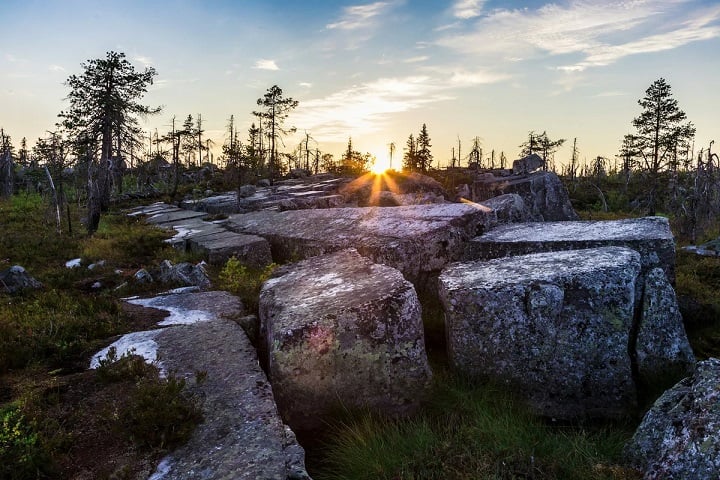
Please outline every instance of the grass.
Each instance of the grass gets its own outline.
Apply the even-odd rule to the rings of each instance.
[[[626,479],[639,478],[637,472],[624,468],[619,464],[622,447],[632,433],[631,426],[617,425],[606,427],[582,426],[553,426],[532,415],[509,394],[497,386],[473,384],[450,374],[439,373],[430,401],[419,416],[404,420],[392,420],[367,413],[357,414],[335,425],[330,438],[326,444],[313,477],[317,480],[356,480],[385,479],[389,480],[452,479],[510,479],[521,478],[544,479]]]
[[[39,195],[20,195],[0,202],[0,269],[21,265],[45,286],[41,289],[14,294],[0,293],[0,479],[51,478],[147,478],[161,456],[171,448],[186,441],[200,418],[197,401],[187,396],[184,380],[172,377],[160,378],[156,369],[139,360],[122,359],[97,371],[86,370],[90,357],[116,335],[149,327],[149,314],[121,306],[119,297],[141,288],[132,286],[132,274],[140,267],[155,265],[166,258],[176,263],[188,258],[163,242],[168,234],[119,213],[104,215],[97,234],[88,237],[80,225],[80,210],[71,207],[72,235],[67,231],[57,232],[46,203]],[[79,257],[83,260],[80,268],[67,269],[64,262]],[[90,270],[86,266],[101,259],[105,264]],[[159,285],[141,287],[148,292],[166,287]],[[119,292],[114,289],[123,282],[131,286]]]

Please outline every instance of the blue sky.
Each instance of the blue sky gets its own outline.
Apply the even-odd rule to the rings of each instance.
[[[18,142],[25,135],[31,143],[54,125],[68,90],[62,82],[88,59],[104,57],[106,50],[123,51],[138,68],[151,64],[159,73],[144,102],[164,106],[163,112],[146,123],[146,129],[167,132],[172,117],[201,113],[209,136],[220,145],[231,113],[243,132],[250,124],[257,99],[274,83],[301,104],[288,121],[302,133],[308,131],[321,151],[339,153],[351,135],[356,149],[386,158],[388,143],[395,142],[400,153],[408,136],[427,123],[436,160],[446,163],[459,136],[465,155],[474,136],[480,137],[485,153],[504,151],[511,161],[530,130],[547,131],[551,138],[568,138],[567,146],[556,155],[556,162],[568,160],[573,137],[577,137],[581,157],[613,156],[639,110],[637,101],[654,79],[665,77],[681,107],[697,127],[696,148],[720,136],[720,2],[691,0],[512,2],[461,0],[445,2],[397,0],[371,2],[175,1],[0,0],[0,125]],[[296,146],[300,137],[286,140],[288,151]]]

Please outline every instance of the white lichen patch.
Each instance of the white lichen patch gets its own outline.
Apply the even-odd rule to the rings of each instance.
[[[141,299],[132,299],[127,302],[137,305],[161,309],[169,312],[169,316],[157,324],[161,326],[194,324],[200,322],[212,321],[213,317],[209,312],[198,310],[186,309],[170,306],[166,306],[164,300],[163,296]]]
[[[106,359],[111,348],[115,350],[117,358],[131,354],[135,354],[141,356],[149,363],[156,362],[158,346],[155,339],[162,330],[151,330],[147,331],[135,332],[124,335],[119,339],[107,347],[101,350],[92,357],[89,368],[96,369],[99,365],[101,360]]]

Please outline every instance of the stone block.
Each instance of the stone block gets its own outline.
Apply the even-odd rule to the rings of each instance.
[[[473,377],[489,378],[506,384],[524,398],[537,413],[553,418],[568,419],[591,417],[614,418],[632,414],[637,402],[628,347],[633,323],[636,281],[640,271],[640,255],[632,250],[619,247],[543,253],[477,262],[451,264],[440,275],[440,298],[444,308],[449,359],[453,367]]]
[[[349,407],[369,407],[391,415],[402,415],[415,409],[428,384],[431,374],[426,355],[420,305],[413,287],[396,269],[374,263],[351,249],[313,258],[281,268],[264,284],[260,296],[260,312],[261,333],[268,353],[268,372],[283,419],[293,428],[317,428],[322,426],[322,417],[338,405]]]
[[[208,263],[215,265],[222,265],[231,257],[235,257],[242,263],[254,268],[262,268],[273,262],[269,243],[263,238],[255,235],[248,235],[227,231],[223,231],[211,234],[199,236],[193,236],[188,239],[188,246],[192,251],[201,253],[208,259]]]
[[[608,221],[576,221],[519,223],[501,225],[472,240],[468,249],[469,260],[488,259],[533,253],[594,248],[608,246],[622,246],[634,249],[640,253],[643,271],[647,272],[656,267],[662,268],[670,282],[674,284],[675,258],[674,239],[667,219],[663,217],[646,217],[642,218]]]

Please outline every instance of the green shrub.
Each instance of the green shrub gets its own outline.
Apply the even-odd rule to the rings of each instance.
[[[228,291],[240,297],[245,307],[249,311],[253,311],[257,310],[259,293],[263,283],[271,276],[277,265],[273,263],[260,270],[256,269],[251,269],[244,265],[235,257],[230,257],[219,274],[219,289]]]
[[[195,428],[202,420],[202,412],[197,400],[185,392],[186,384],[185,380],[171,375],[165,379],[149,376],[140,379],[131,395],[128,406],[119,414],[120,426],[130,437],[135,444],[144,447],[152,448],[169,449],[187,442]]]
[[[134,352],[124,354],[118,358],[116,348],[111,346],[105,358],[101,359],[96,370],[96,375],[101,382],[110,383],[126,380],[131,380],[135,381],[152,375],[155,369],[152,365],[148,364],[142,356],[134,354]]]
[[[49,460],[48,455],[41,443],[33,425],[27,421],[19,408],[13,406],[0,410],[0,479],[19,480],[40,478],[49,472]]]

